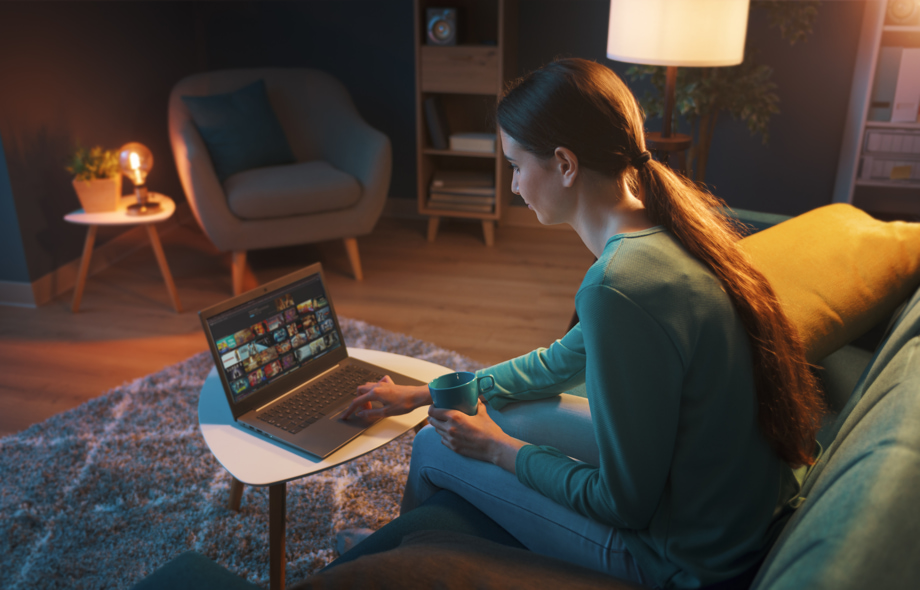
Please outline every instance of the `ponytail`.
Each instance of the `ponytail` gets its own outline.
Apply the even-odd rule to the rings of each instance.
[[[786,316],[774,291],[765,276],[755,268],[737,243],[741,236],[733,223],[722,213],[725,203],[662,164],[653,160],[636,167],[635,183],[652,221],[667,228],[693,256],[705,263],[720,281],[729,295],[750,338],[752,349],[755,386],[758,399],[758,423],[763,434],[778,456],[793,467],[812,464],[817,431],[825,408],[818,382],[805,359],[804,347],[795,328]]]

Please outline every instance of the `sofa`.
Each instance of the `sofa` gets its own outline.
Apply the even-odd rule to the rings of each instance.
[[[808,358],[822,380],[830,411],[818,437],[823,451],[815,466],[801,472],[802,487],[796,509],[783,516],[785,522],[762,564],[745,575],[710,588],[750,588],[757,590],[813,588],[920,588],[920,446],[920,223],[880,222],[848,205],[830,205],[794,218],[734,212],[751,234],[740,243],[768,277],[806,345]],[[421,507],[392,521],[321,571],[289,588],[635,588],[639,586],[531,552],[482,513],[451,492],[441,491]],[[199,554],[184,553],[138,584],[137,589],[161,587],[253,587]]]

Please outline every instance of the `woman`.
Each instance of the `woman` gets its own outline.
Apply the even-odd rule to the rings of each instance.
[[[802,349],[769,284],[737,247],[738,234],[718,211],[722,202],[651,158],[645,146],[642,111],[624,83],[607,68],[587,60],[567,59],[555,61],[515,83],[500,101],[497,114],[504,153],[513,168],[512,186],[544,224],[570,223],[598,260],[588,271],[575,299],[580,323],[553,345],[479,372],[495,377],[496,387],[487,393],[475,416],[431,407],[429,424],[416,438],[402,510],[413,508],[440,488],[452,489],[485,512],[530,549],[651,586],[685,588],[708,585],[743,575],[759,565],[777,531],[778,515],[795,490],[790,468],[812,463],[823,405]],[[403,389],[386,380],[362,387],[350,411],[379,400],[384,407],[363,412],[389,416],[432,402],[427,387]],[[588,401],[562,393],[583,383]]]

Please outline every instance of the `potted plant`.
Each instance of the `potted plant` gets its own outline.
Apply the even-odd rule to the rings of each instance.
[[[73,185],[85,213],[95,213],[113,211],[117,210],[122,194],[122,177],[119,165],[117,152],[96,146],[90,149],[79,147],[74,151],[66,170],[74,175]]]

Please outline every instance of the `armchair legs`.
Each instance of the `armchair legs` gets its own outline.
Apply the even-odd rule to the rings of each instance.
[[[246,291],[258,286],[259,283],[247,262],[247,251],[234,251],[232,254],[232,280],[233,296],[239,295]],[[345,238],[344,242],[349,260],[355,279],[359,281],[363,280],[363,275],[357,242],[356,238]]]
[[[358,246],[356,238],[345,238],[344,241],[349,260],[354,276],[357,281],[363,280],[363,274],[360,261]]]

